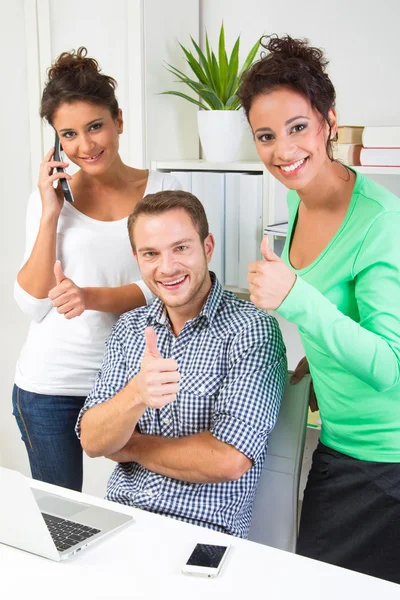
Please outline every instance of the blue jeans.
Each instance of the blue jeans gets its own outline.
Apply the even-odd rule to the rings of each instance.
[[[15,417],[28,453],[32,478],[78,491],[82,490],[83,468],[83,456],[80,442],[75,433],[74,429],[78,415],[85,401],[85,397],[67,396],[56,396],[32,393],[24,390],[14,385],[13,392],[13,413]]]

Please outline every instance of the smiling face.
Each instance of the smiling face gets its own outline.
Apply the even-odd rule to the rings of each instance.
[[[86,173],[92,175],[101,175],[109,169],[118,155],[119,143],[119,135],[123,129],[122,115],[121,110],[118,119],[113,118],[108,108],[83,101],[78,101],[71,103],[62,103],[54,114],[53,125],[59,135],[62,147],[68,158]]]
[[[320,114],[314,109],[305,97],[287,88],[279,88],[267,94],[257,96],[251,106],[249,113],[249,119],[254,135],[257,150],[261,159],[268,171],[290,189],[302,190],[320,174],[332,164],[325,149],[329,133],[328,125]],[[330,109],[328,117],[331,125],[333,137],[336,131],[336,116],[334,111]]]
[[[143,281],[157,297],[159,297],[168,309],[184,309],[185,314],[191,314],[190,318],[194,317],[200,310],[211,288],[211,281],[208,269],[208,264],[212,256],[214,245],[213,235],[209,234],[203,242],[188,213],[182,208],[168,210],[160,214],[143,214],[138,216],[132,235],[135,245],[134,255],[137,260]]]

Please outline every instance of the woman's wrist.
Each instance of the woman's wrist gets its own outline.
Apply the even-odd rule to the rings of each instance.
[[[46,213],[43,211],[40,221],[40,227],[52,228],[57,227],[59,218],[59,214],[51,213]]]

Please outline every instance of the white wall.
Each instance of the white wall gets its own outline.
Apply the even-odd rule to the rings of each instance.
[[[260,35],[275,33],[282,34],[287,33],[295,37],[308,37],[313,45],[324,48],[330,61],[329,72],[337,92],[337,107],[341,124],[362,125],[400,125],[399,97],[400,91],[399,67],[400,45],[399,27],[400,17],[400,3],[396,0],[336,0],[332,2],[325,0],[306,0],[300,3],[296,0],[284,0],[280,2],[263,0],[200,0],[201,12],[201,25],[206,27],[213,44],[215,46],[220,25],[224,21],[227,42],[231,44],[240,32],[243,52],[248,51]]]

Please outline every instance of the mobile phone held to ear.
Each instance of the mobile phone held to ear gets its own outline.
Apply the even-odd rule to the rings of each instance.
[[[73,196],[68,180],[64,178],[59,179],[65,200],[73,204],[74,200]],[[55,148],[54,159],[56,161],[63,162],[63,153],[62,148],[58,134],[56,131],[55,138],[55,145],[54,143]],[[57,167],[56,170],[59,172],[65,172],[65,169],[61,167]]]
[[[231,546],[225,546],[206,544],[197,544],[194,549],[188,560],[182,569],[182,573],[193,575],[209,577],[216,577],[220,572],[229,550]]]

